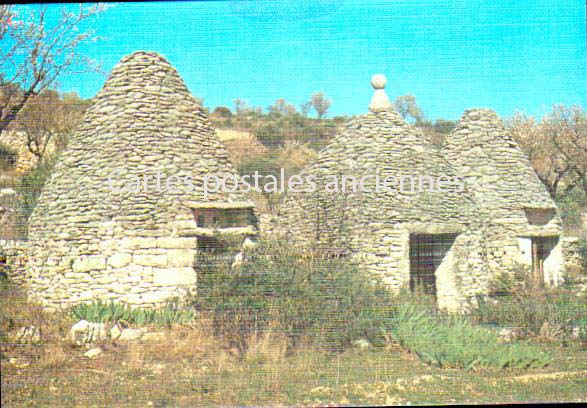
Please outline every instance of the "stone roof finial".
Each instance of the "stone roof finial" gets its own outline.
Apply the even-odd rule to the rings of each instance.
[[[372,112],[383,111],[392,108],[392,106],[384,89],[387,83],[387,78],[382,74],[374,74],[371,80],[371,83],[375,91],[370,103],[369,108]]]

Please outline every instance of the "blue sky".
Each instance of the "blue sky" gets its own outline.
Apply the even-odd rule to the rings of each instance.
[[[119,4],[103,13],[97,21],[97,34],[104,38],[99,42],[85,45],[81,51],[101,62],[104,70],[109,71],[125,55],[137,50],[157,51],[165,56],[177,69],[194,95],[205,98],[205,105],[211,108],[221,105],[233,107],[233,98],[245,99],[252,105],[266,107],[278,98],[284,98],[297,106],[308,99],[313,92],[322,90],[333,100],[330,115],[366,113],[372,91],[369,82],[372,74],[382,72],[388,77],[387,93],[392,98],[407,93],[413,93],[428,118],[457,119],[467,107],[490,107],[506,117],[517,109],[541,116],[554,103],[586,105],[586,71],[585,0],[451,1],[447,0],[353,1],[328,1],[313,2],[246,1],[236,2],[164,2]],[[61,91],[75,91],[84,97],[92,97],[106,81],[104,75],[75,73],[61,78]]]

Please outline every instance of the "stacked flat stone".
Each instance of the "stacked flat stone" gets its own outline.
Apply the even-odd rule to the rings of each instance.
[[[244,193],[211,193],[205,198],[203,184],[205,175],[210,174],[225,178],[237,174],[206,116],[174,68],[162,57],[154,53],[137,52],[122,59],[116,66],[60,158],[50,179],[45,186],[29,222],[29,236],[33,261],[26,278],[31,298],[51,307],[62,307],[95,300],[114,300],[142,307],[156,306],[175,298],[183,298],[196,290],[196,266],[194,259],[198,236],[211,233],[198,228],[192,214],[192,208],[204,205],[237,208],[250,208],[254,205]],[[167,191],[165,181],[168,176],[193,177],[193,192],[183,188]],[[140,192],[118,191],[137,177],[150,177],[149,190]],[[158,173],[164,176],[161,191],[153,183]]]
[[[332,252],[343,252],[374,276],[378,277],[393,291],[408,287],[410,276],[409,246],[410,234],[429,234],[450,233],[459,235],[449,253],[446,264],[437,271],[437,294],[440,305],[450,309],[458,309],[474,301],[476,295],[484,291],[487,283],[482,250],[482,227],[473,198],[454,180],[458,174],[437,149],[420,131],[405,122],[399,114],[393,110],[384,93],[385,79],[377,75],[372,82],[376,91],[370,106],[371,112],[353,119],[346,126],[303,172],[302,177],[314,176],[317,185],[316,192],[289,193],[276,221],[274,233],[285,237],[295,245]],[[340,181],[344,174],[359,179],[368,175],[363,190],[336,193],[324,191],[335,175]],[[381,182],[391,175],[398,180],[412,176],[416,179],[416,192],[403,191],[399,188],[376,191],[374,175],[379,175]],[[435,184],[439,177],[446,177],[443,191],[429,191],[429,182],[424,182],[422,191],[417,191],[419,175],[432,178]]]
[[[470,109],[465,111],[452,133],[448,136],[442,149],[442,153],[462,177],[467,179],[467,183],[486,225],[486,251],[489,267],[493,274],[511,271],[516,268],[531,265],[531,256],[529,247],[524,250],[525,241],[529,246],[531,237],[549,237],[558,238],[562,233],[561,220],[556,211],[556,206],[534,171],[528,158],[505,128],[502,121],[492,109]],[[563,276],[563,259],[560,241],[552,250],[545,278],[548,283],[555,285],[559,283]],[[537,224],[529,222],[528,211],[539,210],[551,213],[551,219]]]

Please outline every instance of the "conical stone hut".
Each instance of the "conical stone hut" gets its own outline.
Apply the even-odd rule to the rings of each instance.
[[[563,277],[562,226],[555,204],[534,171],[528,158],[518,145],[495,112],[489,109],[471,109],[465,111],[453,132],[446,139],[442,152],[461,176],[465,178],[486,226],[486,253],[488,265],[492,275],[524,269],[529,270],[537,282],[549,286],[558,285]]]
[[[482,230],[475,203],[455,171],[431,142],[421,132],[405,122],[393,109],[383,89],[386,83],[385,77],[376,74],[371,81],[375,91],[368,113],[352,120],[299,176],[303,179],[315,183],[316,187],[300,192],[289,192],[277,218],[273,232],[301,248],[329,252],[333,255],[347,257],[396,292],[402,289],[422,290],[436,295],[440,306],[452,310],[465,308],[475,301],[476,296],[486,291],[487,279],[482,250]]]
[[[205,176],[230,177],[237,173],[229,161],[225,147],[220,143],[206,116],[174,68],[162,57],[154,53],[136,52],[118,63],[86,114],[83,122],[60,157],[52,175],[43,190],[28,224],[32,263],[26,276],[30,297],[49,307],[63,307],[94,300],[117,301],[140,307],[158,306],[172,299],[180,299],[196,290],[198,254],[219,251],[224,236],[238,242],[258,233],[253,203],[243,193],[215,191],[207,194],[204,184]]]

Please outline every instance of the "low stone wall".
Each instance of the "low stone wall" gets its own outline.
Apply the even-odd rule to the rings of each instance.
[[[93,253],[82,253],[74,248],[65,248],[58,254],[56,250],[49,253],[41,248],[31,246],[31,251],[36,254],[35,259],[30,262],[27,283],[29,298],[53,309],[64,308],[80,303],[95,301],[116,301],[128,304],[134,307],[156,307],[174,299],[182,299],[196,290],[196,275],[195,266],[196,238],[178,237],[127,237],[120,239],[113,238],[100,241],[101,249]]]
[[[0,240],[0,272],[5,274],[11,282],[20,285],[25,284],[28,259],[28,255],[29,241]]]

